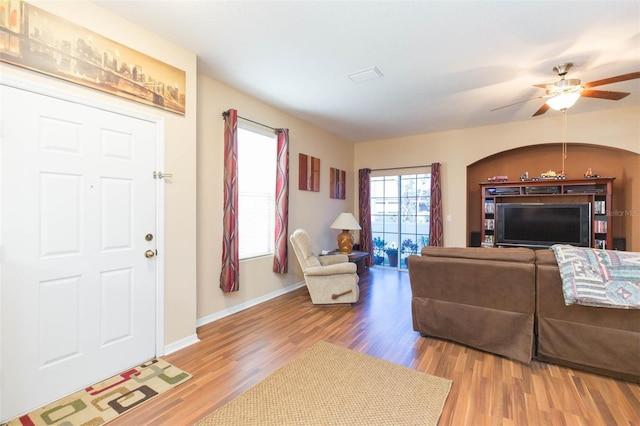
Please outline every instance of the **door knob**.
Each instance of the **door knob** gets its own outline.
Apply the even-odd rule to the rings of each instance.
[[[155,255],[155,251],[151,250],[147,250],[146,252],[145,250],[145,257],[148,258],[153,258]]]

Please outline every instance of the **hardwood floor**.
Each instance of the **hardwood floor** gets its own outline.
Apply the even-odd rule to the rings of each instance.
[[[439,425],[640,425],[640,385],[535,361],[528,365],[468,348],[451,342],[422,337],[412,329],[410,305],[411,292],[407,273],[380,269],[373,269],[361,277],[361,300],[352,306],[316,306],[311,304],[305,287],[199,328],[198,332],[201,342],[165,357],[167,361],[193,374],[194,378],[172,391],[162,395],[114,421],[112,425],[189,425],[236,397],[317,342],[322,340],[454,381],[439,423]]]

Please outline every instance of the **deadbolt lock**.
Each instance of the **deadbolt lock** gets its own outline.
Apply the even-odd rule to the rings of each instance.
[[[147,241],[152,241],[153,239],[153,235],[151,234],[146,234],[145,239]]]
[[[148,258],[153,258],[155,255],[155,251],[151,250],[147,250],[145,253],[145,257]]]

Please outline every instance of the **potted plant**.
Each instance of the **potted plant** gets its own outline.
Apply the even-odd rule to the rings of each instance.
[[[393,242],[385,251],[389,260],[389,266],[393,267],[397,267],[398,263],[398,249],[394,242]]]
[[[374,265],[379,265],[383,264],[384,260],[384,255],[387,244],[385,240],[380,237],[375,237],[373,240]]]
[[[405,266],[409,266],[407,264],[407,259],[410,254],[417,254],[418,248],[418,244],[414,243],[411,239],[406,239],[404,240],[403,240],[401,245],[401,249],[403,256]]]

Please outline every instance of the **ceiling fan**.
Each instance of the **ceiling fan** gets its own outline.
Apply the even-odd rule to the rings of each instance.
[[[553,71],[557,73],[561,80],[547,84],[536,84],[535,87],[539,87],[545,89],[545,95],[520,101],[490,110],[494,111],[532,100],[537,99],[546,99],[545,103],[533,114],[533,117],[542,115],[550,108],[561,111],[569,108],[574,105],[578,98],[583,97],[587,97],[611,100],[619,100],[631,94],[627,92],[604,91],[591,89],[595,87],[625,81],[640,78],[640,71],[607,78],[582,84],[579,79],[566,79],[565,76],[574,63],[569,62],[554,66]]]

